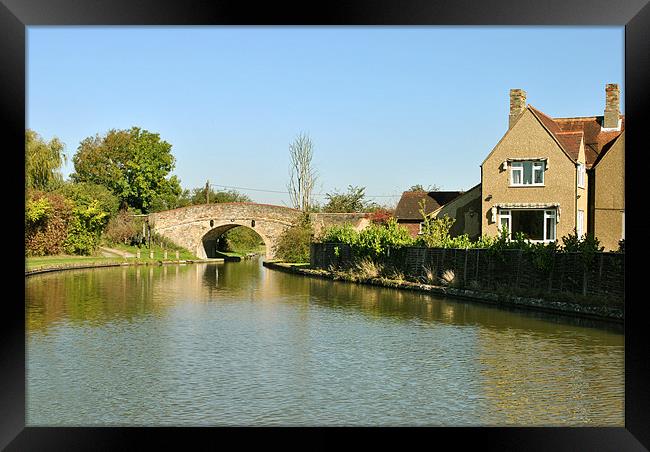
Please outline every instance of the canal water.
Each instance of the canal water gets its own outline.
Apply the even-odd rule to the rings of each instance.
[[[79,426],[352,425],[511,426],[624,426],[624,338],[620,327],[540,313],[518,311],[423,294],[292,275],[266,269],[257,260],[237,263],[75,270],[38,275],[26,278],[27,349],[26,390],[27,426]]]

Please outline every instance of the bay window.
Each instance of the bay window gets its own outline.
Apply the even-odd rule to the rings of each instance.
[[[556,228],[557,218],[556,209],[499,209],[499,230],[508,230],[508,236],[511,240],[514,233],[522,233],[526,239],[536,242],[548,242],[556,240]]]

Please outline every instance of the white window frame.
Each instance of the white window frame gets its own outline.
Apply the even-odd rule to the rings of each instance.
[[[419,224],[419,228],[418,235],[421,235],[423,232],[423,226],[424,222],[420,222]]]
[[[544,209],[543,222],[543,240],[535,240],[529,239],[529,242],[534,243],[544,243],[555,242],[557,239],[557,208],[552,209]],[[499,209],[498,218],[498,229],[500,234],[501,231],[502,220],[506,220],[508,231],[508,239],[512,239],[512,211],[527,211],[531,210],[538,211],[541,209],[513,208],[514,209]],[[547,219],[554,219],[554,238],[548,238],[547,223]]]
[[[513,186],[519,186],[524,185],[523,182],[523,162],[512,162],[511,164],[510,181],[510,185]],[[514,180],[514,176],[515,172],[519,173],[519,177],[520,183],[515,183]]]
[[[577,170],[577,186],[580,188],[585,188],[585,182],[586,168],[584,163],[578,163]]]
[[[542,161],[533,161],[532,166],[532,184],[529,185],[539,185],[543,186],[544,184],[544,162]],[[536,181],[535,183],[536,177],[536,173],[540,173],[541,175],[541,182],[537,183]]]
[[[557,209],[544,209],[543,229],[544,233],[543,231],[544,240],[540,241],[546,243],[553,242],[557,240]],[[547,238],[548,234],[547,227],[547,219],[554,219],[554,229],[553,227],[554,237],[552,238]]]
[[[546,169],[545,160],[522,160],[520,161],[515,161],[511,162],[510,181],[510,187],[525,187],[536,186],[540,187],[545,185],[544,178],[544,174]],[[524,183],[524,163],[531,162],[532,167],[531,184]],[[534,183],[536,173],[541,173],[541,183]],[[520,183],[515,183],[514,178],[515,173],[519,174]]]
[[[512,222],[511,209],[499,209],[499,216],[498,227],[499,233],[501,233],[502,219],[506,219],[507,221],[508,235],[508,239],[511,239],[512,227],[511,228]]]
[[[584,233],[584,210],[582,210],[578,209],[577,214],[576,227],[576,231],[578,238],[582,237]]]
[[[622,214],[622,234],[621,239],[625,239],[625,212],[623,209]]]

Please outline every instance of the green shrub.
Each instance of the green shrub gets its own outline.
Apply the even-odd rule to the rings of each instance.
[[[385,256],[390,248],[398,248],[415,244],[415,240],[410,235],[407,229],[399,225],[395,218],[390,218],[383,224],[372,224],[359,232],[349,225],[331,227],[325,230],[320,240],[321,242],[342,243],[350,245],[354,255],[358,257],[367,257],[376,258],[380,256]]]
[[[65,251],[70,254],[75,254],[88,255],[94,252],[99,242],[101,233],[107,222],[109,215],[102,209],[98,200],[93,200],[87,205],[74,206],[72,213],[64,246]]]
[[[274,250],[276,258],[286,262],[299,263],[310,262],[310,246],[313,236],[313,228],[307,215],[304,215],[297,223],[287,229],[283,232],[275,245]]]
[[[29,190],[27,194],[25,222],[25,252],[27,256],[38,256],[60,254],[64,252],[64,244],[67,238],[69,221],[72,215],[72,203],[59,194],[42,192],[37,190]]]

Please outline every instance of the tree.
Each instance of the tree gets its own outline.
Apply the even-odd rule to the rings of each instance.
[[[206,203],[206,199],[209,199],[210,203],[219,203],[242,202],[252,202],[252,199],[247,195],[240,193],[235,190],[215,191],[211,188],[209,191],[206,198],[206,187],[200,187],[192,190],[190,197],[190,204],[194,205]]]
[[[378,207],[375,203],[365,200],[365,187],[360,187],[349,185],[347,193],[340,193],[336,191],[331,194],[326,192],[326,196],[328,200],[326,204],[323,208],[323,212],[335,213],[356,212],[373,211],[377,209]]]
[[[168,174],[172,171],[175,165],[175,160],[171,152],[172,145],[160,139],[160,135],[133,126],[130,130],[110,130],[103,136],[88,137],[82,141],[73,159],[75,170],[71,177],[75,182],[92,182],[106,186],[121,200],[122,206],[129,206],[147,213],[151,208],[153,200],[162,193],[174,192],[174,179],[167,179]]]
[[[421,184],[417,184],[412,186],[406,191],[411,192],[417,192],[422,191],[427,192],[438,191],[441,189],[438,185],[432,184],[426,187],[425,187]]]
[[[290,200],[292,207],[304,212],[308,212],[312,203],[311,198],[316,179],[316,174],[311,164],[313,156],[313,144],[309,136],[301,132],[290,145],[290,179],[287,187],[289,192]]]
[[[62,195],[73,202],[77,206],[87,206],[96,201],[102,212],[106,213],[109,218],[117,214],[119,207],[119,199],[105,186],[87,182],[74,183],[68,182],[64,182],[53,191]]]
[[[149,212],[155,212],[173,209],[180,207],[184,207],[190,204],[189,194],[189,190],[183,190],[180,184],[180,180],[174,175],[167,179],[167,182],[161,186],[152,200],[149,208]]]
[[[25,133],[26,137],[25,147],[26,167],[26,184],[27,188],[31,188],[45,190],[51,188],[53,184],[62,181],[62,177],[60,171],[62,164],[66,162],[66,157],[64,153],[64,145],[55,136],[51,141],[47,142],[34,131],[27,129]]]
[[[324,212],[336,213],[351,212],[360,212],[364,207],[365,187],[360,187],[349,185],[347,193],[341,193],[335,190],[334,193],[326,193],[327,202],[323,208]]]

